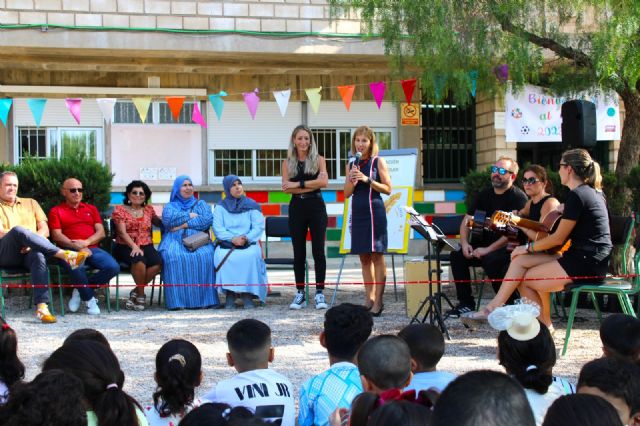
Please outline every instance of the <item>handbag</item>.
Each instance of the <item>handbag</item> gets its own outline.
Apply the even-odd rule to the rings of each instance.
[[[210,243],[211,243],[211,238],[209,234],[202,231],[198,231],[191,235],[182,237],[182,241],[184,245],[189,251],[193,252],[202,247]],[[183,232],[183,235],[186,233],[186,228]]]

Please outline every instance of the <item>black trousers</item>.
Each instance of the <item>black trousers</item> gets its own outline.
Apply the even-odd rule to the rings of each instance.
[[[325,242],[327,223],[328,221],[325,204],[322,198],[308,198],[302,199],[293,197],[289,205],[288,219],[294,255],[294,271],[297,290],[304,289],[305,275],[306,247],[306,240],[307,230],[309,230],[311,235],[312,254],[314,261],[316,289],[321,291],[324,287],[326,272]]]
[[[510,263],[510,254],[504,246],[503,248],[496,250],[479,259],[468,259],[463,255],[461,250],[450,253],[450,262],[452,274],[454,280],[462,280],[463,282],[456,282],[456,293],[459,303],[472,308],[475,307],[475,303],[471,288],[469,281],[471,279],[469,267],[474,266],[481,266],[487,275],[492,280],[492,286],[495,292],[497,293]],[[510,304],[519,297],[517,291],[510,296],[508,303]]]

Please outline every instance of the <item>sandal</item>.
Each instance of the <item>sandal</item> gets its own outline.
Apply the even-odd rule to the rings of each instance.
[[[460,316],[460,321],[466,326],[474,326],[479,324],[488,323],[488,317],[491,311],[486,307],[478,311],[465,313]]]
[[[138,296],[135,289],[130,292],[129,297],[125,304],[125,308],[129,310],[141,311],[145,309],[146,303],[146,295]]]

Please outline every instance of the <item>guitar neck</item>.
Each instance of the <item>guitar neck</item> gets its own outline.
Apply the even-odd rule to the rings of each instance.
[[[543,223],[524,218],[519,217],[515,215],[512,215],[511,218],[514,223],[518,226],[538,232],[548,232],[548,229]]]

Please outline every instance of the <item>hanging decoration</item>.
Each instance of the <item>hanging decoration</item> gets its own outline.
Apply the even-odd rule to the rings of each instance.
[[[108,124],[112,123],[114,119],[115,107],[117,100],[116,98],[97,98],[96,101],[101,111],[104,118]]]
[[[12,103],[13,99],[11,98],[0,98],[0,119],[6,128],[8,116]]]
[[[225,91],[221,91],[218,93],[209,95],[208,97],[213,108],[219,121],[220,121],[224,108],[224,100],[221,98],[227,96],[227,93]]]
[[[184,96],[167,96],[165,99],[168,104],[172,114],[174,121],[178,122],[185,98]]]
[[[80,125],[81,108],[82,98],[65,98],[65,103],[67,108],[71,114],[74,118],[77,124]]]
[[[379,110],[381,108],[381,104],[385,94],[386,87],[386,83],[384,81],[375,82],[369,83],[369,87],[372,94]]]
[[[509,78],[509,69],[508,64],[502,64],[495,67],[494,70],[496,77],[500,82],[505,83]]]
[[[41,122],[42,117],[47,100],[48,99],[37,98],[32,99],[28,99],[27,102],[35,121],[36,126],[39,127]]]
[[[282,117],[285,117],[291,93],[290,89],[280,91],[276,91],[272,92],[279,108],[281,113]]]
[[[413,94],[415,90],[417,82],[417,79],[408,79],[406,80],[401,80],[401,83],[407,104],[411,104]]]
[[[469,72],[469,76],[471,80],[471,93],[472,97],[476,98],[477,84],[478,72],[477,70],[473,70]]]
[[[142,123],[145,123],[147,116],[150,104],[151,104],[151,97],[133,97],[132,100],[134,104],[139,115],[139,117]]]
[[[191,119],[192,119],[192,121],[198,124],[203,128],[207,128],[207,125],[201,113],[199,106],[199,102],[197,100],[194,104],[194,106]]]
[[[319,86],[321,87],[305,89],[306,94],[311,106],[314,113],[317,114],[318,112],[319,107],[322,95],[321,94],[322,86]]]
[[[355,85],[347,85],[343,86],[339,86],[337,87],[340,95],[345,106],[347,111],[350,111],[350,108],[355,89]]]
[[[245,103],[250,113],[253,120],[255,120],[255,117],[260,100],[259,95],[258,97],[259,89],[255,88],[253,92],[244,92],[243,95]]]
[[[436,102],[442,100],[443,91],[446,83],[447,77],[443,75],[436,75],[434,79],[434,83],[435,99]]]

